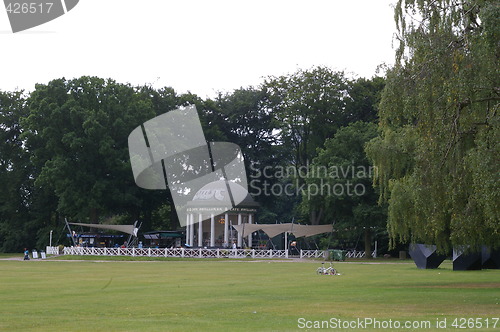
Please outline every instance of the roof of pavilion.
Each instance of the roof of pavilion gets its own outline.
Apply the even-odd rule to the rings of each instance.
[[[188,202],[187,207],[188,211],[201,211],[214,212],[221,211],[221,213],[225,211],[250,212],[255,212],[259,205],[252,197],[244,187],[234,182],[221,180],[210,183],[201,188],[194,196],[192,201]]]

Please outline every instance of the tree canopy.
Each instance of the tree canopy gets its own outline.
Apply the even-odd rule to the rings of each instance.
[[[500,4],[496,1],[425,1],[407,1],[399,0],[395,9],[399,45],[395,65],[387,74],[387,81],[380,105],[380,136],[372,140],[367,148],[368,154],[379,170],[375,183],[380,189],[380,202],[388,202],[388,229],[393,241],[435,244],[442,253],[459,244],[478,251],[481,245],[498,246],[500,242],[500,202],[499,154],[500,131],[498,114],[500,95],[499,69],[500,47]]]
[[[317,67],[278,77],[268,77],[257,87],[240,88],[229,93],[220,93],[214,100],[201,98],[191,93],[178,95],[171,87],[155,89],[150,86],[133,86],[102,78],[86,76],[69,80],[63,78],[37,85],[32,93],[14,92],[0,92],[0,100],[2,145],[0,151],[0,178],[4,187],[1,197],[0,214],[0,250],[17,250],[25,246],[42,246],[47,243],[49,231],[55,229],[58,240],[66,237],[60,226],[63,217],[73,221],[96,223],[130,223],[140,219],[144,231],[155,229],[176,229],[178,224],[170,192],[144,190],[135,185],[130,165],[127,140],[131,131],[150,119],[181,106],[196,105],[205,136],[208,141],[229,141],[240,146],[245,159],[250,191],[261,205],[257,217],[260,223],[288,222],[295,220],[302,223],[331,223],[333,219],[343,219],[343,224],[372,225],[378,207],[373,198],[357,199],[316,195],[315,200],[303,195],[303,186],[310,184],[308,172],[311,165],[368,165],[361,146],[373,135],[377,113],[376,109],[385,80],[379,77],[371,79],[348,79],[343,72],[337,72],[325,67]],[[290,168],[306,170],[303,175],[294,179],[264,171]],[[281,190],[265,191],[266,187],[279,188],[287,186],[295,189],[285,192]],[[370,186],[370,198],[374,195]]]
[[[36,179],[36,185],[52,188],[58,199],[58,212],[78,218],[88,218],[93,224],[97,222],[100,211],[113,212],[128,211],[140,201],[132,179],[128,176],[130,172],[127,138],[130,131],[155,115],[151,101],[129,86],[93,77],[83,77],[73,80],[55,80],[46,85],[37,85],[28,102],[30,112],[24,121],[25,133],[33,163],[41,170]]]

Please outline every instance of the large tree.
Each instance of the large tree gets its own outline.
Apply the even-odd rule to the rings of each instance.
[[[386,218],[386,208],[377,204],[378,197],[372,185],[372,175],[377,172],[372,166],[367,157],[364,150],[366,143],[377,135],[377,125],[373,123],[358,121],[338,130],[333,138],[327,139],[324,148],[318,150],[318,155],[310,166],[306,181],[307,185],[306,189],[302,194],[302,207],[309,211],[313,208],[323,211],[323,219],[327,222],[335,224],[335,228],[339,231],[338,236],[345,239],[353,235],[356,237],[363,232],[365,240],[366,257],[371,257],[371,237],[374,228],[380,228],[384,226]]]
[[[459,1],[434,0],[406,1],[400,0],[394,8],[400,45],[397,51],[396,64],[387,74],[387,84],[380,107],[380,121],[381,135],[369,144],[367,151],[379,170],[375,183],[381,190],[380,200],[389,202],[388,229],[393,241],[437,244],[439,250],[444,252],[456,245],[466,245],[477,251],[481,245],[500,246],[500,180],[499,176],[500,132],[498,111],[500,98],[500,6],[498,2],[481,0]]]
[[[348,97],[346,103],[346,110],[345,112],[348,124],[358,121],[371,122],[376,122],[378,119],[378,114],[377,112],[381,97],[381,95],[385,85],[385,78],[376,76],[370,79],[359,78],[349,83]]]
[[[29,113],[24,124],[26,128],[27,147],[31,154],[33,163],[41,170],[36,179],[36,185],[53,191],[58,199],[57,211],[67,216],[96,223],[100,216],[127,212],[138,217],[143,197],[133,180],[129,160],[127,139],[130,132],[145,121],[155,116],[150,97],[135,88],[109,80],[85,76],[74,80],[57,79],[46,84],[38,84],[28,100]]]
[[[19,120],[27,113],[25,95],[20,91],[12,93],[0,92],[0,181],[1,185],[0,198],[0,251],[19,251],[23,246],[30,247],[35,246],[36,223],[30,222],[31,218],[30,211],[33,187],[33,181],[32,177],[33,169],[30,164],[29,155],[24,148],[24,142],[21,136],[23,131]]]
[[[258,217],[260,222],[274,222],[278,219],[289,218],[286,212],[291,210],[281,201],[286,201],[287,197],[272,196],[262,192],[262,185],[274,185],[278,179],[267,178],[263,175],[262,168],[274,168],[282,164],[283,158],[281,153],[283,149],[278,143],[274,133],[276,126],[272,114],[266,105],[267,95],[265,89],[249,87],[235,90],[231,93],[220,94],[216,101],[222,118],[220,126],[225,134],[226,140],[235,143],[241,148],[244,155],[250,192],[261,205]]]
[[[346,111],[346,103],[348,99],[349,82],[343,72],[336,72],[326,67],[319,66],[308,70],[300,70],[288,75],[276,77],[268,77],[262,85],[267,94],[265,106],[274,118],[275,128],[274,133],[277,138],[277,142],[283,149],[282,167],[292,166],[299,170],[305,170],[317,154],[317,149],[322,147],[326,139],[332,137],[337,130],[348,123],[348,115]],[[310,224],[316,224],[320,223],[322,212],[313,208],[309,213]],[[295,183],[299,186],[304,185],[304,179],[298,176]],[[293,212],[295,200],[289,200],[289,210]],[[285,177],[281,186],[287,185]]]
[[[262,86],[267,90],[268,96],[267,106],[276,120],[276,132],[282,144],[290,149],[289,162],[298,167],[307,165],[316,155],[316,149],[322,147],[326,139],[332,137],[336,130],[348,123],[348,116],[345,111],[348,92],[348,81],[343,72],[336,72],[326,67],[316,67],[309,70],[299,70],[291,75],[276,77],[268,77]]]

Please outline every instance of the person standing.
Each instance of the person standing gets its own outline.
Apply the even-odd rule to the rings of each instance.
[[[24,248],[24,260],[30,260],[29,256],[29,252],[27,248]]]

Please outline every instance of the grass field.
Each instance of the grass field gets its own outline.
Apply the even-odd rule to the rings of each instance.
[[[428,320],[432,327],[420,330],[454,331],[453,322],[471,324],[471,318],[477,319],[468,327],[482,327],[474,330],[500,331],[500,322],[493,326],[500,315],[500,270],[466,271],[452,271],[450,261],[437,270],[419,270],[412,264],[369,264],[357,262],[335,263],[342,276],[323,276],[314,274],[319,262],[235,261],[228,260],[110,261],[68,261],[54,260],[36,261],[0,260],[0,331],[297,331],[327,323],[330,330],[343,331],[340,325],[370,318],[387,327],[396,322],[425,325]],[[375,330],[376,325],[355,325],[365,331]],[[437,329],[435,324],[446,320],[448,329]],[[409,331],[413,329],[381,329],[377,330]]]

